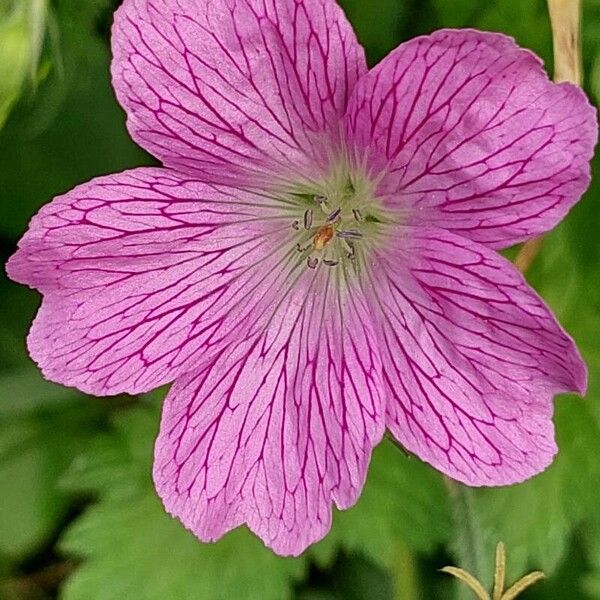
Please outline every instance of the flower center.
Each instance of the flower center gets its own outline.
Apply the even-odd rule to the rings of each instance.
[[[320,192],[296,194],[297,218],[291,224],[296,251],[309,269],[316,269],[321,267],[332,268],[343,266],[352,266],[357,269],[363,261],[368,251],[376,241],[385,225],[385,220],[372,196],[370,187],[366,181],[357,187],[348,177],[342,185],[326,186]]]

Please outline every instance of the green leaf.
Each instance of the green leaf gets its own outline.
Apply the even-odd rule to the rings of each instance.
[[[490,2],[486,0],[432,0],[437,13],[440,26],[447,27],[467,27],[500,32],[515,38],[519,44],[534,51],[546,61],[547,67],[551,70],[552,60],[552,53],[550,24],[545,0],[502,0],[502,2]]]
[[[406,3],[393,0],[371,0],[367,3],[363,0],[340,0],[340,4],[345,10],[355,30],[359,40],[366,50],[367,56],[370,64],[376,64],[399,43],[399,35],[402,24],[407,16],[407,7]]]
[[[32,369],[27,371],[3,376],[0,380],[2,399],[0,406],[0,488],[3,492],[0,507],[0,554],[13,560],[23,559],[46,542],[66,513],[69,503],[69,496],[57,487],[57,481],[87,438],[100,413],[100,407],[68,391],[43,381],[38,373]]]
[[[47,0],[5,0],[0,9],[0,129],[4,123],[13,105],[17,100],[26,81],[35,82],[38,72],[38,66],[45,34],[48,9]]]
[[[29,328],[39,302],[37,295],[25,287],[12,282],[6,278],[0,278],[0,304],[3,308],[2,314],[4,318],[0,320],[0,370],[12,371],[26,367],[32,367],[32,362],[26,352],[26,333]]]
[[[312,556],[323,564],[330,564],[341,547],[362,552],[382,567],[393,564],[400,541],[415,550],[429,550],[449,538],[451,527],[447,497],[440,476],[414,458],[408,458],[386,440],[375,452],[367,485],[357,506],[345,512],[336,512],[331,534],[300,559],[280,559],[245,529],[237,530],[215,544],[202,544],[184,530],[180,523],[166,515],[157,499],[150,481],[152,446],[158,425],[158,413],[153,403],[118,414],[113,432],[98,436],[87,452],[77,459],[63,479],[63,485],[69,490],[99,496],[98,504],[89,509],[68,531],[61,544],[64,551],[85,559],[65,587],[64,600],[107,600],[126,597],[130,590],[143,590],[143,600],[202,597],[287,598],[292,583],[305,573],[308,558]]]
[[[582,3],[583,12],[582,25],[582,38],[584,73],[584,84],[587,84],[593,98],[597,104],[600,99],[600,2],[597,0],[588,0]]]
[[[0,386],[2,401],[0,405],[0,424],[10,424],[16,417],[29,417],[53,411],[64,409],[69,410],[74,400],[81,397],[75,390],[55,384],[43,379],[36,367],[30,365],[21,369],[0,375]]]
[[[440,475],[417,458],[407,456],[387,439],[375,449],[369,471],[366,485],[356,506],[346,511],[335,511],[333,528],[328,536],[311,551],[321,564],[327,564],[340,546],[349,551],[362,552],[377,565],[386,568],[394,568],[398,547],[400,543],[413,551],[430,551],[450,538],[452,531],[452,521],[447,493]]]
[[[61,545],[63,550],[87,559],[68,580],[63,591],[62,600],[121,600],[126,597],[141,600],[195,600],[199,598],[222,598],[280,600],[290,597],[291,584],[305,573],[304,559],[284,559],[276,556],[265,548],[260,541],[244,529],[236,529],[218,543],[210,545],[202,544],[176,521],[167,516],[153,490],[148,488],[136,496],[122,501],[106,500],[89,509],[83,518],[70,528]]]
[[[100,500],[69,528],[60,545],[63,551],[84,559],[83,563],[68,580],[63,591],[62,600],[120,600],[127,597],[142,600],[180,600],[204,598],[279,600],[290,597],[293,583],[305,574],[307,558],[287,559],[278,557],[264,547],[261,541],[243,527],[233,531],[216,544],[202,544],[177,521],[166,514],[151,484],[150,478],[152,446],[158,423],[158,413],[152,405],[126,410],[117,417],[113,434],[100,436],[90,450],[78,459],[63,480],[63,486],[73,491],[95,492]]]
[[[52,72],[42,84],[34,98],[22,102],[14,111],[12,117],[0,133],[0,163],[2,167],[2,196],[11,200],[0,204],[0,234],[13,238],[23,231],[32,215],[54,196],[63,193],[76,185],[99,175],[119,171],[154,162],[128,136],[125,126],[125,115],[118,105],[110,83],[109,67],[110,55],[108,45],[94,30],[99,9],[96,2],[85,2],[83,9],[77,8],[82,2],[61,2],[56,12],[57,48],[54,55]]]
[[[600,598],[600,520],[587,529],[584,536],[586,553],[591,566],[590,573],[583,579],[583,589],[594,599]]]
[[[561,494],[559,470],[554,466],[549,470],[526,483],[498,489],[483,489],[474,491],[474,505],[483,557],[490,557],[480,563],[485,572],[476,575],[483,582],[492,582],[495,548],[499,541],[504,541],[507,551],[507,571],[509,579],[515,580],[534,567],[548,573],[553,572],[562,559],[568,539],[569,525],[564,510]]]
[[[72,463],[69,469],[64,475],[61,482],[64,488],[73,492],[99,496],[103,500],[116,500],[137,495],[151,489],[152,449],[154,439],[158,431],[159,415],[156,404],[142,404],[131,409],[118,412],[113,415],[114,429],[109,432],[97,434],[88,447]]]
[[[593,600],[599,598],[597,594],[592,596],[585,593],[581,584],[583,578],[588,570],[588,566],[584,552],[584,544],[578,531],[575,536],[571,536],[569,546],[560,567],[555,571],[553,575],[540,584],[533,587],[523,598],[529,600],[569,600],[575,597],[579,600]]]
[[[392,582],[388,574],[368,562],[361,557],[355,556],[343,556],[336,562],[333,574],[334,582],[338,600],[390,600],[394,598]]]

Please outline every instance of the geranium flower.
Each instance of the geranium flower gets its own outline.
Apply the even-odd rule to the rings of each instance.
[[[279,554],[298,554],[329,531],[333,501],[341,510],[353,505],[360,494],[372,449],[388,429],[400,444],[450,477],[471,485],[501,485],[522,481],[547,467],[556,452],[552,421],[552,395],[562,391],[585,392],[587,372],[575,345],[516,269],[494,251],[523,241],[554,227],[586,189],[597,129],[594,111],[581,91],[572,85],[550,83],[537,58],[502,34],[445,30],[404,43],[369,72],[364,53],[341,9],[331,0],[126,0],[116,14],[113,35],[113,82],[133,139],[162,161],[164,168],[142,168],[93,180],[54,200],[37,214],[7,267],[12,278],[42,291],[45,298],[28,337],[29,351],[47,378],[92,394],[141,393],[174,381],[166,400],[155,455],[154,480],[167,509],[203,540],[214,540],[244,522]]]

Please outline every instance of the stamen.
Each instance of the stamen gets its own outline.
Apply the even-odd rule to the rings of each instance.
[[[312,269],[314,269],[317,267],[319,260],[318,258],[309,256],[307,259],[307,266]]]
[[[361,233],[355,230],[338,230],[340,231],[336,231],[336,235],[341,238],[346,239],[360,239],[363,237]]]
[[[292,228],[297,231],[301,228],[300,227],[299,220],[298,222],[297,220],[292,223]]]
[[[360,210],[358,209],[352,209],[352,212],[355,220],[359,222],[362,222],[363,220],[362,214]]]
[[[351,243],[347,242],[343,239],[342,242],[346,250],[346,255],[348,259],[353,260],[355,259],[355,247]]]
[[[328,214],[326,222],[327,224],[331,224],[338,220],[339,217],[341,213],[341,208],[338,208],[332,212]]]
[[[313,220],[313,211],[311,210],[306,210],[304,214],[303,225],[304,223],[304,228],[307,230],[311,229]]]
[[[310,246],[303,247],[300,243],[297,243],[296,246],[297,251],[301,253],[303,253],[307,251],[310,247]]]
[[[315,202],[316,202],[319,204],[326,204],[326,197],[321,195],[315,195],[314,198]]]
[[[330,267],[334,267],[338,265],[340,261],[334,260],[325,259],[321,262],[327,266]]]

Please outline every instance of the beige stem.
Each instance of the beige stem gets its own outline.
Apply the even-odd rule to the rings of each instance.
[[[501,600],[504,591],[506,572],[506,556],[504,544],[499,542],[496,549],[496,565],[494,579],[493,600]]]
[[[547,0],[553,35],[554,61],[554,81],[559,82],[565,81],[580,85],[582,80],[580,41],[581,0]],[[541,237],[529,241],[523,245],[515,261],[516,265],[523,273],[531,266],[541,247]]]
[[[454,567],[445,567],[440,570],[443,572],[452,575],[467,585],[472,590],[479,600],[490,600],[490,596],[479,581],[474,576],[462,569]]]
[[[580,85],[582,80],[580,44],[579,36],[580,32],[581,6],[581,0],[548,0],[548,4],[553,34],[554,56],[554,81],[559,82],[565,81]]]

